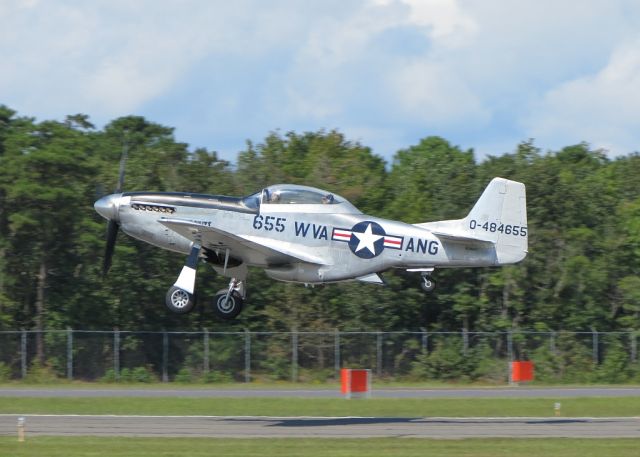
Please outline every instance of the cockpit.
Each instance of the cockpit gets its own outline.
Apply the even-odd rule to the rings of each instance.
[[[305,205],[305,209],[316,212],[360,213],[360,211],[344,198],[336,194],[308,186],[279,184],[271,186],[263,189],[262,191],[244,198],[245,205],[251,208],[257,208],[263,205],[269,205],[269,209],[284,211],[286,208],[276,208],[275,205]]]
[[[264,190],[262,201],[263,203],[276,204],[335,204],[339,203],[333,194],[329,193],[321,192],[314,190],[292,188],[272,189],[268,188]]]

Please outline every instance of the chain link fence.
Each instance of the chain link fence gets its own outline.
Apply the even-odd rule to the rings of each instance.
[[[241,382],[281,380],[296,382],[323,382],[337,380],[340,368],[370,368],[378,379],[410,381],[481,381],[493,383],[508,383],[510,361],[529,360],[534,362],[537,380],[549,382],[621,382],[640,381],[640,371],[637,354],[637,332],[420,332],[207,332],[82,331],[69,329],[60,331],[0,331],[0,381],[14,380],[41,381],[56,379],[114,382]]]

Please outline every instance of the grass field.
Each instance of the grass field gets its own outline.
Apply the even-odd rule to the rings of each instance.
[[[561,401],[561,415],[565,417],[605,417],[622,416],[631,417],[640,416],[640,397],[602,398],[566,398],[562,399],[546,398],[517,399],[493,398],[441,398],[417,399],[379,398],[352,400],[337,398],[238,398],[198,398],[174,397],[162,398],[116,397],[112,398],[86,397],[70,398],[0,397],[0,413],[31,414],[112,414],[135,415],[213,415],[308,416],[367,416],[390,417],[470,417],[491,416],[548,417],[554,415],[554,402]]]
[[[390,438],[384,439],[262,439],[146,438],[37,437],[20,444],[14,437],[0,437],[0,457],[117,457],[226,456],[260,457],[274,455],[281,457],[297,456],[316,457],[338,456],[369,457],[385,456],[420,457],[559,457],[637,457],[640,440],[628,439],[488,439],[442,440]]]

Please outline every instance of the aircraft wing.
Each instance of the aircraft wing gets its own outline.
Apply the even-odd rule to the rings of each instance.
[[[218,228],[199,224],[189,220],[173,218],[162,218],[158,221],[171,230],[192,241],[199,243],[205,248],[214,249],[229,249],[234,257],[240,258],[244,261],[256,265],[273,265],[300,262],[304,262],[322,265],[328,265],[327,261],[320,257],[304,251],[289,242],[251,235],[241,235],[228,232]]]

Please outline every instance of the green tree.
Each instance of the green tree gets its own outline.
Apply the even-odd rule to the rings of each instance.
[[[370,149],[359,144],[347,141],[342,133],[335,131],[326,132],[322,131],[300,134],[290,132],[283,136],[277,132],[271,133],[264,142],[255,146],[249,141],[246,150],[239,154],[238,161],[237,180],[241,189],[247,194],[269,185],[279,183],[289,183],[316,186],[342,195],[364,211],[381,211],[385,189],[385,164],[381,158],[372,154]]]
[[[7,133],[4,142],[4,153],[0,159],[0,185],[5,198],[5,206],[7,213],[7,231],[6,266],[11,271],[19,272],[9,292],[13,298],[23,306],[24,313],[18,325],[31,326],[40,331],[45,328],[49,304],[56,301],[55,296],[66,294],[73,277],[73,262],[69,261],[73,254],[73,239],[79,234],[76,229],[83,210],[83,199],[78,197],[84,195],[87,176],[92,175],[94,170],[87,160],[88,139],[84,134],[67,125],[51,121],[47,121],[37,124],[31,119],[22,119]],[[45,361],[42,337],[38,333],[37,350],[40,360]]]
[[[429,137],[420,141],[418,145],[399,151],[394,158],[389,178],[389,200],[387,211],[389,217],[413,223],[439,220],[456,219],[464,216],[470,210],[473,203],[478,196],[479,186],[475,179],[476,164],[472,150],[463,151],[439,137]]]

